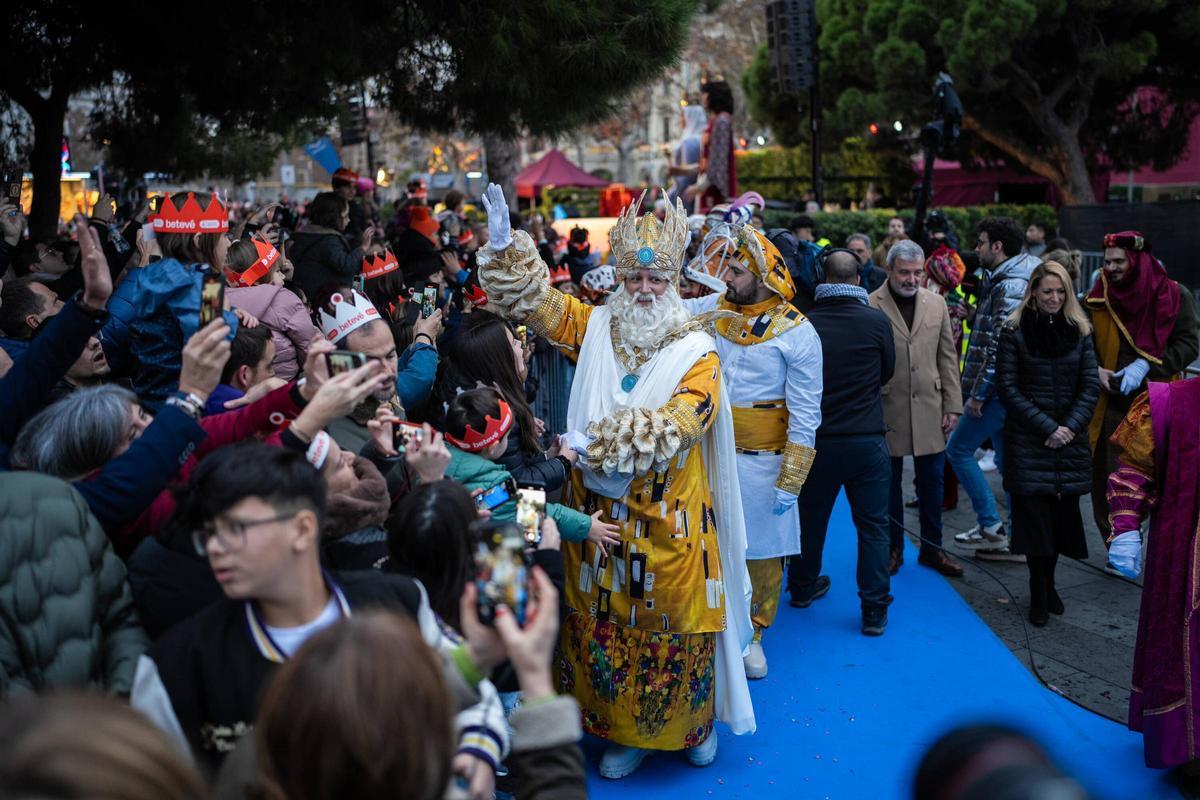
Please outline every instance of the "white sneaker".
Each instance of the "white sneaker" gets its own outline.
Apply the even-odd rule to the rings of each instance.
[[[715,729],[710,732],[709,737],[701,744],[696,747],[685,750],[686,757],[690,764],[699,767],[704,767],[709,765],[714,762],[717,754],[717,733]]]
[[[997,467],[995,463],[995,452],[989,449],[982,458],[978,462],[978,466],[984,473],[997,471]]]
[[[650,750],[631,747],[615,744],[610,744],[606,749],[600,761],[599,771],[602,776],[609,779],[619,779],[627,776],[635,771],[650,752]]]
[[[1009,541],[1002,524],[990,531],[978,525],[967,531],[955,535],[955,540],[959,545],[968,549],[979,550],[999,550],[1008,548]]]
[[[760,642],[751,642],[747,653],[744,657],[744,663],[746,678],[752,680],[758,680],[766,677],[768,670],[767,662],[763,648]]]

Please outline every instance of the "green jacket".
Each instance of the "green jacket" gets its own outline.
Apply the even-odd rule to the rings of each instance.
[[[0,696],[51,689],[101,687],[114,694],[128,694],[132,687],[137,661],[149,642],[139,622],[123,564],[115,554],[106,535],[80,495],[62,480],[35,473],[7,472],[0,477],[0,621]]]
[[[457,481],[473,491],[477,489],[489,489],[509,479],[511,475],[503,466],[477,455],[463,451],[447,442],[451,460],[444,477]],[[557,522],[562,540],[574,542],[584,541],[587,537],[592,521],[591,517],[567,506],[555,503],[546,503],[546,514]],[[492,519],[502,521],[515,521],[516,501],[511,499],[492,511]]]

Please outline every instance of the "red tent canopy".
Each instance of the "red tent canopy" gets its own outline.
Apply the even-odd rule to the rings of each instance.
[[[551,149],[541,159],[520,171],[515,178],[515,182],[518,196],[523,198],[534,199],[538,197],[544,186],[602,187],[607,186],[609,182],[585,172],[571,162],[558,149]]]

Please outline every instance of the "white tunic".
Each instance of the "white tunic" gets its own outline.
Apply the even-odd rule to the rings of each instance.
[[[719,335],[714,338],[722,369],[723,387],[732,407],[747,407],[757,402],[784,399],[788,410],[788,441],[811,448],[815,446],[815,433],[821,422],[822,370],[822,351],[819,337],[811,323],[806,321],[782,334],[753,345],[737,344]],[[779,516],[773,514],[775,503],[775,484],[782,462],[782,455],[740,453],[736,456],[747,539],[746,557],[751,560],[775,558],[799,553],[801,548],[799,516],[795,508]],[[683,302],[692,315],[714,310],[722,295],[715,294]]]

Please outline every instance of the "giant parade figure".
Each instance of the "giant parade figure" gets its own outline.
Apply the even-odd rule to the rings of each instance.
[[[820,425],[823,376],[821,338],[803,314],[790,304],[796,290],[782,254],[764,235],[748,224],[749,213],[740,213],[744,219],[719,222],[707,233],[698,255],[687,270],[689,277],[719,293],[683,302],[691,313],[726,312],[714,322],[717,350],[733,415],[737,463],[747,535],[747,565],[752,587],[751,615],[755,634],[744,660],[747,678],[758,679],[767,675],[767,662],[761,642],[764,630],[773,623],[780,598],[785,557],[800,553],[801,543],[797,499],[815,456],[815,432]]]
[[[552,341],[578,364],[570,395],[567,440],[581,455],[564,503],[620,524],[620,543],[605,549],[589,542],[563,544],[568,612],[561,635],[560,688],[580,701],[585,730],[610,742],[599,767],[603,777],[620,778],[634,771],[650,751],[684,751],[692,765],[712,764],[718,747],[713,718],[721,719],[737,734],[753,732],[755,724],[742,659],[752,637],[745,558],[746,540],[736,464],[732,415],[713,338],[683,307],[677,289],[688,234],[686,213],[678,200],[661,223],[650,213],[639,218],[640,199],[625,210],[609,235],[620,284],[605,306],[589,306],[551,287],[548,267],[538,257],[536,243],[524,232],[510,230],[508,207],[500,187],[491,184],[484,196],[491,242],[478,255],[480,281],[494,309]]]

